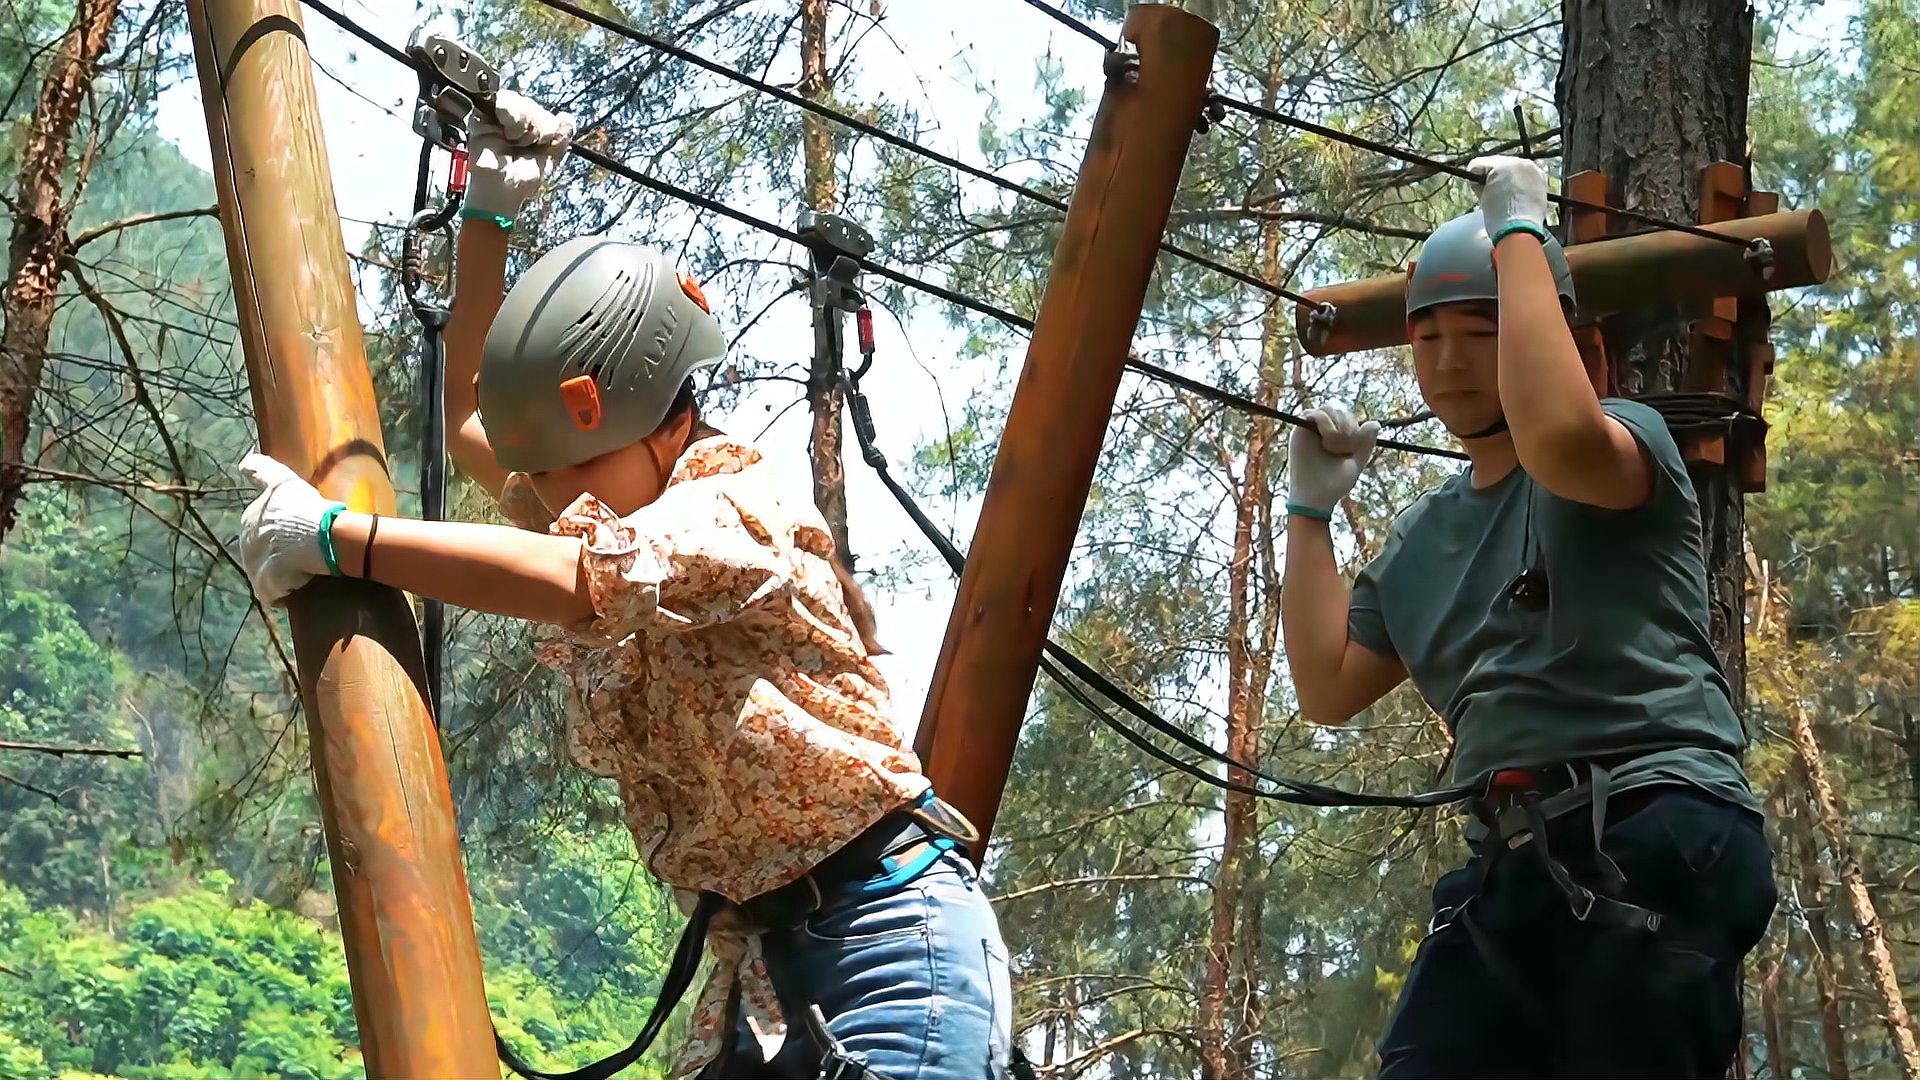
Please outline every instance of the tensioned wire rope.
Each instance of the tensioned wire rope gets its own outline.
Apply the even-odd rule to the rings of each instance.
[[[1284,113],[1253,103],[1216,92],[1209,95],[1208,101],[1262,119],[1435,172],[1478,183],[1484,178],[1472,169]],[[1641,211],[1598,204],[1555,193],[1548,193],[1549,201],[1567,208],[1599,211],[1652,226],[1731,244],[1751,248],[1751,241]],[[1110,50],[1117,48],[1119,44],[1086,22],[1043,0],[1023,0],[1029,5],[1064,26]]]
[[[720,215],[757,230],[805,247],[807,241],[796,231],[672,183],[649,175],[575,140],[568,152],[599,168],[684,203]],[[1131,354],[1125,364],[1138,373],[1237,410],[1296,426],[1307,426],[1306,418],[1180,373]],[[919,278],[865,256],[856,260],[863,270],[1030,333],[1035,321],[999,306]],[[414,67],[407,54],[321,0],[304,0],[305,4],[341,28],[407,67]],[[1381,449],[1466,461],[1464,452],[1394,439],[1379,439],[1376,444]]]
[[[1164,718],[1062,646],[1049,640],[1040,666],[1074,699],[1109,727],[1162,762],[1206,785],[1276,801],[1319,807],[1377,806],[1423,808],[1453,803],[1476,792],[1471,786],[1457,785],[1406,796],[1347,791],[1314,782],[1274,775],[1218,750]],[[704,196],[648,176],[601,153],[575,144],[569,151],[596,166],[694,206],[714,212],[804,247],[807,241],[796,232]],[[965,558],[890,472],[864,423],[856,419],[855,430],[867,459],[892,495],[957,573]],[[1095,703],[1076,679],[1135,716],[1149,728],[1209,760],[1273,785],[1280,791],[1257,788],[1218,777],[1162,749]],[[863,258],[859,262],[869,271],[1031,331],[1033,321]],[[328,19],[411,70],[414,62],[402,51],[348,17],[316,0],[303,1]],[[1429,447],[1405,446],[1412,451],[1457,456],[1452,452]]]

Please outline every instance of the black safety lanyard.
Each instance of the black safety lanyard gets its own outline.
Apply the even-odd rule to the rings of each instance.
[[[419,487],[423,520],[444,521],[446,473],[444,390],[445,353],[444,331],[451,314],[448,307],[423,295],[424,262],[423,233],[441,232],[449,244],[449,281],[451,285],[451,222],[464,196],[466,161],[464,146],[450,149],[453,159],[445,201],[435,208],[428,205],[430,179],[436,143],[423,138],[411,218],[402,240],[402,290],[421,328],[417,400],[421,415]],[[437,724],[442,714],[445,625],[444,602],[428,597],[423,602],[422,645],[428,703]]]
[[[413,126],[422,139],[411,217],[402,237],[401,288],[420,327],[418,399],[420,411],[420,489],[422,519],[444,521],[446,506],[446,441],[444,404],[445,336],[454,288],[452,223],[460,208],[467,185],[466,125],[474,113],[489,114],[501,81],[496,69],[452,39],[423,31],[415,30],[406,49],[420,81]],[[422,645],[427,701],[438,725],[444,708],[445,606],[440,600],[429,598],[423,602]],[[424,234],[440,233],[448,250],[448,279],[438,298],[426,296]],[[446,149],[452,159],[443,201],[435,207],[429,201],[435,147]]]

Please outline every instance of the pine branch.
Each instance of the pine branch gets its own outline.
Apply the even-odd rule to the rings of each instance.
[[[1183,882],[1211,888],[1213,884],[1208,878],[1190,874],[1116,874],[1087,876],[1048,882],[1039,885],[1002,894],[991,898],[996,904],[1026,897],[1062,888],[1090,885],[1117,884],[1153,881],[1168,881]]]
[[[44,753],[63,757],[68,755],[85,756],[110,756],[124,759],[143,756],[143,752],[137,749],[125,749],[92,745],[65,745],[0,739],[0,750]]]
[[[32,476],[39,476],[43,481],[90,484],[128,493],[138,490],[189,500],[202,496],[215,495],[257,494],[255,489],[243,487],[211,488],[174,484],[165,484],[136,478],[106,477],[51,468],[24,463],[20,468]]]
[[[61,805],[61,797],[57,794],[4,772],[0,772],[0,782],[8,783],[44,797],[57,805]]]
[[[84,231],[70,239],[68,253],[70,255],[86,244],[112,233],[147,224],[198,217],[217,216],[217,207],[210,206],[197,208],[139,214]]]
[[[1170,225],[1242,220],[1281,223],[1295,223],[1314,224],[1388,237],[1424,241],[1432,230],[1388,225],[1340,213],[1268,210],[1257,206],[1243,206],[1174,211],[1170,217]]]

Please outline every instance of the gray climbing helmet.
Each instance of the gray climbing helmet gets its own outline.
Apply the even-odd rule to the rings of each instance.
[[[1428,237],[1407,272],[1406,313],[1409,318],[1427,308],[1452,302],[1497,300],[1498,296],[1493,257],[1493,246],[1486,232],[1482,214],[1476,210],[1441,224]],[[1550,238],[1543,244],[1559,294],[1570,311],[1576,301],[1570,269],[1560,243]]]
[[[693,371],[717,364],[725,354],[725,338],[697,284],[661,253],[648,247],[584,236],[558,246],[535,262],[507,294],[486,338],[477,384],[479,410],[488,440],[502,468],[534,474],[575,465],[641,440],[661,426],[682,384]]]

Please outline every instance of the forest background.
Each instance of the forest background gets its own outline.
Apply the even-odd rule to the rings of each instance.
[[[37,306],[16,289],[31,250],[10,250],[0,420],[26,443],[15,519],[0,537],[0,1077],[359,1076],[354,1023],[282,615],[263,618],[228,550],[248,495],[231,469],[255,441],[184,18],[178,0],[0,0],[0,188],[7,227],[58,205],[65,247]],[[1769,808],[1782,905],[1748,970],[1748,1076],[1917,1076],[1911,1015],[1920,959],[1920,614],[1915,476],[1920,0],[1766,1],[1758,6],[1748,112],[1755,183],[1832,221],[1836,271],[1824,286],[1775,295],[1769,490],[1748,500],[1749,769]],[[1022,1039],[1046,1077],[1361,1076],[1425,924],[1427,884],[1462,852],[1446,814],[1258,806],[1159,767],[1042,683],[1034,696],[997,834],[989,882],[1015,958]],[[1302,723],[1276,650],[1285,432],[1132,377],[1123,385],[1055,623],[1056,634],[1195,733],[1293,774],[1409,791],[1434,778],[1446,734],[1414,693],[1398,692],[1338,735]],[[443,733],[497,1025],[533,1061],[567,1067],[624,1045],[650,1005],[678,920],[636,860],[612,790],[567,763],[559,701],[522,625],[456,613]],[[664,178],[788,224],[806,204],[845,212],[875,233],[882,259],[1031,316],[1060,216],[519,0],[477,0],[455,8],[345,7],[392,42],[429,20],[512,62],[521,88],[577,113],[604,149]],[[651,0],[621,9],[642,27],[1057,196],[1070,189],[1099,91],[1100,50],[1014,0],[938,5],[874,0]],[[802,252],[572,163],[515,234],[523,259],[585,229],[656,241],[688,260],[738,339],[712,400],[727,428],[766,440],[836,520],[875,598],[901,720],[916,720],[954,586],[855,455],[838,467],[831,397],[808,389],[808,307],[791,286]],[[1562,5],[1548,0],[1215,0],[1221,90],[1452,161],[1519,145],[1519,105],[1533,156],[1557,173]],[[1168,231],[1234,266],[1303,287],[1398,268],[1428,228],[1472,205],[1460,183],[1235,114],[1195,141]],[[420,423],[413,329],[391,275],[412,190],[411,77],[310,14],[307,22],[397,487],[413,499]],[[1025,343],[1017,333],[924,296],[880,287],[873,394],[882,442],[931,511],[961,540],[971,528]],[[1138,340],[1155,361],[1296,411],[1339,398],[1433,443],[1402,349],[1318,362],[1298,351],[1285,309],[1210,271],[1162,258]],[[1445,462],[1382,452],[1340,517],[1342,551],[1356,567]],[[15,745],[133,747],[134,758],[52,754]],[[1123,5],[1083,0],[1071,9],[1112,32]],[[490,513],[463,483],[459,512]]]

